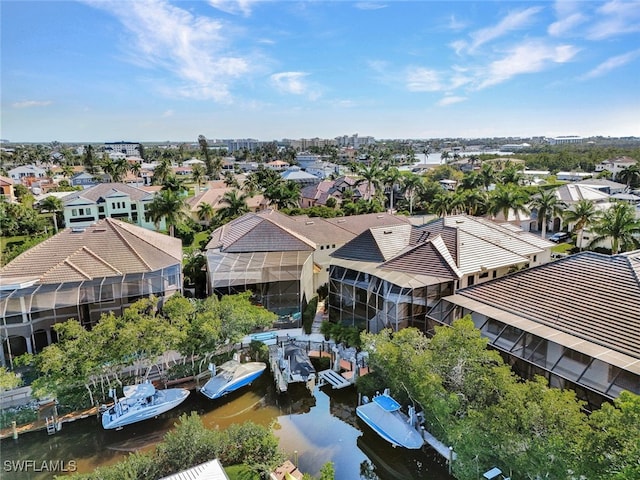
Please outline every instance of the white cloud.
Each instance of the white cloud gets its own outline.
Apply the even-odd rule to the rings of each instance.
[[[236,15],[240,14],[246,17],[250,16],[252,11],[252,6],[257,0],[208,0],[208,3],[213,7],[219,10],[229,14]]]
[[[446,96],[439,101],[437,103],[438,106],[446,106],[462,102],[467,100],[467,97],[448,95],[450,96]]]
[[[490,64],[487,70],[483,75],[484,80],[480,83],[479,88],[481,89],[504,82],[517,75],[538,72],[548,68],[549,65],[555,63],[565,63],[569,61],[576,55],[579,50],[575,47],[571,45],[549,45],[539,41],[531,41],[519,45],[513,48],[505,57]]]
[[[24,101],[16,102],[12,104],[13,109],[14,108],[21,109],[25,108],[44,107],[51,105],[53,103],[50,101],[42,101],[30,100],[26,100]]]
[[[640,56],[640,49],[612,57],[608,59],[586,74],[581,78],[588,79],[602,76],[633,61]]]
[[[459,31],[464,29],[467,25],[463,22],[459,20],[453,15],[451,15],[449,19],[448,29],[454,31]]]
[[[230,81],[250,72],[249,62],[244,58],[227,54],[229,38],[228,28],[223,34],[223,25],[220,21],[207,17],[196,16],[186,10],[170,4],[165,0],[148,0],[131,2],[87,0],[87,4],[106,10],[117,18],[123,25],[128,38],[123,47],[128,60],[143,67],[164,71],[170,74],[178,85],[159,85],[158,89],[168,94],[227,102],[231,100]]]
[[[555,22],[550,25],[547,30],[550,35],[556,37],[562,36],[567,34],[577,26],[583,23],[587,20],[586,16],[580,13],[574,13],[562,18]]]
[[[440,78],[440,74],[434,70],[421,67],[412,67],[408,69],[406,76],[406,86],[409,91],[420,92],[428,92],[441,91],[443,88]]]
[[[592,40],[599,40],[640,31],[640,2],[636,1],[627,1],[614,0],[605,4],[598,9],[598,20],[588,32],[588,38]]]
[[[375,2],[370,2],[364,1],[366,2],[356,2],[354,6],[358,9],[365,10],[376,10],[386,8],[387,6],[386,4]]]
[[[309,75],[304,72],[280,72],[270,76],[271,83],[275,86],[276,89],[283,93],[287,93],[297,95],[303,95],[308,92],[308,86],[303,79]]]
[[[163,112],[164,113],[160,116],[163,118],[168,118],[173,116],[174,115],[174,111],[170,109]]]
[[[534,16],[541,11],[542,7],[531,7],[526,9],[510,13],[500,21],[497,25],[481,29],[474,32],[471,35],[473,41],[469,49],[472,51],[484,44],[501,37],[510,32],[522,28],[530,23]]]

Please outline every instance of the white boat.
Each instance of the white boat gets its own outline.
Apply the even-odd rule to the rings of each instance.
[[[266,368],[266,364],[262,362],[255,362],[241,363],[235,360],[231,360],[222,364],[217,370],[213,366],[212,371],[213,377],[203,386],[200,392],[212,400],[250,384],[263,373]]]
[[[362,420],[380,436],[394,446],[399,446],[410,449],[420,449],[424,443],[424,439],[417,427],[415,412],[411,407],[409,416],[400,411],[401,406],[397,401],[390,396],[388,390],[385,390],[383,394],[376,395],[372,401],[362,404],[356,408],[356,414]]]
[[[124,397],[118,398],[114,390],[110,392],[115,404],[102,413],[102,424],[105,429],[117,429],[130,424],[155,417],[181,404],[189,394],[189,390],[178,388],[158,390],[150,383],[144,383],[123,387]]]

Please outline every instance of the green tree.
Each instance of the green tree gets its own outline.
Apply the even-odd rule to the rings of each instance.
[[[249,208],[247,203],[248,195],[240,192],[237,190],[230,190],[225,192],[222,198],[222,202],[227,204],[219,210],[218,214],[221,219],[228,220],[236,218],[249,212]]]
[[[373,197],[374,192],[381,190],[383,182],[384,171],[382,169],[378,161],[374,160],[369,166],[363,163],[356,164],[357,168],[357,173],[361,178],[356,183],[355,185],[366,184],[366,200],[370,202]]]
[[[38,207],[41,212],[46,212],[51,213],[52,218],[54,225],[54,229],[57,234],[58,230],[58,225],[57,214],[63,210],[63,203],[61,199],[51,194],[39,202]]]
[[[4,367],[0,365],[0,393],[6,391],[16,388],[22,384],[22,379],[13,372],[8,370]]]
[[[170,190],[160,190],[154,197],[147,207],[147,212],[158,229],[160,222],[164,219],[169,229],[170,236],[174,236],[175,225],[187,219],[187,206],[186,201],[183,196]]]
[[[640,478],[640,396],[634,394],[627,391],[622,391],[612,404],[604,403],[599,410],[592,413],[588,419],[589,433],[581,438],[578,459],[583,468],[581,472],[586,478],[597,479],[630,480]]]
[[[529,195],[522,189],[514,185],[500,185],[490,193],[489,202],[489,213],[494,216],[502,214],[505,221],[509,221],[509,213],[512,212],[516,215],[520,213],[528,213],[527,204],[529,200]]]
[[[628,166],[621,170],[617,175],[617,180],[622,183],[626,184],[628,188],[635,188],[640,186],[640,163],[636,162],[636,163]]]
[[[163,159],[161,162],[156,165],[153,171],[152,183],[155,185],[163,185],[169,176],[170,177],[172,174],[171,162],[167,159]]]
[[[390,210],[392,214],[394,210],[394,200],[396,189],[396,187],[400,184],[403,177],[399,170],[394,167],[389,168],[383,173],[382,178],[383,184],[389,188],[389,200]]]
[[[541,226],[541,237],[545,239],[548,221],[548,220],[561,215],[566,208],[568,206],[556,196],[556,192],[553,190],[541,190],[538,195],[534,196],[530,204],[530,208],[537,210],[538,219]]]
[[[584,229],[590,226],[597,218],[599,214],[595,207],[595,203],[593,201],[586,199],[582,199],[563,212],[564,222],[569,224],[573,224],[573,229],[578,232],[578,237],[576,242],[580,250],[582,250],[582,240]]]
[[[192,168],[192,179],[196,185],[196,192],[199,193],[201,184],[202,184],[206,177],[205,168],[200,164],[194,164]]]
[[[201,202],[198,207],[197,216],[199,220],[205,222],[206,222],[208,226],[215,215],[215,211],[213,207],[210,203],[205,202]]]
[[[636,218],[634,206],[624,202],[617,202],[605,211],[593,224],[591,229],[595,235],[589,245],[590,249],[608,238],[611,242],[611,248],[612,254],[616,254],[621,251],[625,251],[638,247],[638,241],[636,236],[640,234],[640,220]]]
[[[413,215],[413,208],[414,202],[418,193],[423,185],[423,179],[418,175],[412,173],[402,178],[402,191],[406,199],[408,199],[409,205],[409,209],[410,215]]]

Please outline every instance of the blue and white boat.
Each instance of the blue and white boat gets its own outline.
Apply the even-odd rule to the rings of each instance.
[[[114,400],[114,405],[102,413],[102,424],[104,429],[118,429],[130,424],[156,417],[163,413],[168,411],[182,403],[189,395],[189,390],[181,388],[158,390],[150,383],[144,383],[123,387],[124,397],[118,398],[114,388],[109,392]]]
[[[211,399],[216,399],[245,386],[250,384],[263,373],[266,368],[266,364],[262,362],[255,362],[241,363],[235,360],[231,360],[224,363],[216,369],[214,366],[210,367],[213,376],[202,388],[199,392]]]
[[[376,395],[372,401],[364,403],[356,408],[356,415],[376,432],[380,436],[394,446],[399,446],[410,449],[420,449],[424,443],[424,440],[417,426],[417,420],[415,415],[415,411],[411,407],[409,416],[401,412],[399,403],[389,395],[388,389],[382,394]]]

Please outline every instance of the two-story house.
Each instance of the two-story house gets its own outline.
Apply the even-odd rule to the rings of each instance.
[[[82,228],[95,223],[99,220],[106,218],[124,219],[136,225],[149,229],[155,229],[156,225],[152,221],[146,211],[150,202],[153,200],[154,194],[134,186],[122,183],[102,183],[92,187],[72,193],[64,198],[64,220],[66,226]],[[164,218],[157,227],[160,229],[165,229]]]

